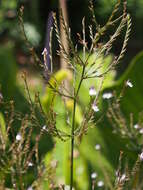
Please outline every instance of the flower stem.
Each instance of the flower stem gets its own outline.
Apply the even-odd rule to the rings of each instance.
[[[71,164],[70,167],[71,165],[70,172],[70,190],[72,190],[73,186],[73,172],[74,156],[74,139],[75,141],[74,137],[75,123],[76,106],[77,102],[77,98],[82,82],[84,78],[83,75],[84,77],[85,66],[84,64],[81,77],[76,93],[75,92],[75,88],[74,91],[74,95],[75,99],[74,97],[73,111],[72,122],[71,137],[71,157],[70,162],[71,160]]]
[[[74,134],[75,122],[75,118],[76,104],[76,99],[74,99],[73,112],[72,122],[71,137],[71,163],[70,178],[70,190],[72,190],[73,184],[73,161],[74,157],[73,159],[74,155]]]

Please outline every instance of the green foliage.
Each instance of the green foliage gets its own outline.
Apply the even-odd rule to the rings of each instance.
[[[142,111],[143,107],[142,101],[142,96],[143,90],[141,85],[142,83],[142,76],[143,58],[143,52],[141,52],[136,56],[135,56],[125,73],[122,76],[116,83],[114,88],[117,89],[121,89],[125,81],[129,80],[132,81],[133,85],[133,88],[131,89],[127,89],[125,92],[125,94],[122,101],[121,102],[121,106],[126,116],[127,116],[128,113],[133,113],[134,117],[136,123],[137,122],[138,116],[138,114]]]
[[[71,74],[72,76],[71,72],[70,72],[67,70],[61,70],[55,73],[53,78],[50,79],[50,84],[58,90],[58,89],[61,84],[65,79],[70,80],[71,80]],[[47,87],[46,87],[44,96],[42,98],[42,103],[44,107],[44,109],[46,112],[52,103],[52,100],[53,102],[56,95],[52,89],[47,85]]]
[[[37,30],[36,30],[35,26],[29,23],[24,23],[24,26],[27,37],[30,43],[34,45],[32,46],[38,46],[39,43],[41,39],[41,37]]]
[[[0,10],[0,31],[1,33],[4,29],[11,28],[12,26],[11,22],[6,18],[8,18],[15,17],[16,11],[15,13],[17,6],[17,0],[13,0],[9,1],[10,0],[2,0],[0,3],[0,7],[1,5]]]
[[[6,127],[5,120],[2,113],[0,113],[0,132],[1,138],[3,139],[2,142],[3,140],[2,145],[3,147],[5,143],[6,143],[7,139]]]
[[[104,14],[104,17],[108,15],[109,15],[112,10],[113,6],[115,5],[117,1],[115,0],[109,0],[111,1],[105,0],[100,0],[99,5],[98,7],[97,5],[98,15],[99,13],[102,18]],[[143,4],[142,0],[128,0],[128,9],[129,9],[131,13],[136,14],[136,15],[138,18],[142,18],[143,16],[142,10],[143,6]]]
[[[97,171],[100,176],[102,172],[102,178],[105,173],[102,168],[107,170],[110,174],[110,179],[112,180],[111,176],[114,176],[114,172],[117,168],[118,164],[118,160],[120,149],[124,152],[125,157],[129,160],[130,164],[130,168],[134,162],[139,154],[141,153],[142,149],[142,142],[137,149],[131,143],[135,143],[135,139],[131,139],[128,137],[122,137],[122,134],[118,132],[114,134],[113,131],[114,130],[113,126],[114,124],[109,122],[106,112],[108,110],[107,106],[107,101],[111,100],[104,100],[102,104],[103,108],[100,109],[104,112],[104,116],[100,123],[96,125],[95,129],[91,129],[85,138],[84,138],[80,149],[84,156],[87,160],[88,164],[91,165],[92,171]],[[133,126],[140,121],[141,117],[140,113],[143,109],[142,100],[142,94],[143,94],[141,85],[142,77],[143,57],[143,53],[141,52],[134,58],[126,71],[120,79],[116,81],[114,85],[109,88],[105,88],[103,92],[114,92],[115,89],[119,93],[121,92],[123,87],[128,79],[132,82],[133,88],[128,87],[125,91],[123,96],[120,101],[121,109],[123,113],[127,123],[129,126],[130,113],[133,113]],[[94,149],[96,144],[100,144],[102,153],[102,154]],[[132,127],[133,132],[137,135],[137,131]],[[137,138],[139,139],[142,135],[139,135]],[[142,122],[140,122],[140,127],[142,126]],[[94,163],[96,159],[96,164]],[[103,109],[107,109],[106,111]],[[116,127],[119,128],[119,126]],[[123,125],[122,128],[123,131]]]
[[[16,61],[13,55],[13,48],[12,44],[8,43],[10,44],[8,44],[4,46],[0,46],[0,69],[0,79],[1,89],[4,96],[5,97],[11,97],[14,93],[16,81],[16,72],[17,70]]]
[[[1,46],[0,47],[0,69],[0,81],[1,91],[4,97],[5,101],[7,100],[11,100],[12,99],[16,100],[16,109],[23,112],[27,110],[27,101],[24,97],[20,90],[17,86],[16,81],[17,69],[16,60],[14,56],[14,53],[13,44],[9,43],[5,44],[7,45]]]

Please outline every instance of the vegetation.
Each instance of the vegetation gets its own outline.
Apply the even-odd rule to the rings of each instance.
[[[94,4],[90,0],[89,7],[91,15],[91,23],[87,25],[85,16],[82,20],[82,32],[77,34],[78,41],[75,43],[72,39],[71,29],[66,22],[62,12],[58,13],[61,26],[59,27],[56,13],[52,13],[52,17],[54,24],[50,31],[49,49],[44,48],[42,53],[43,60],[40,59],[32,45],[32,40],[28,38],[23,18],[24,10],[23,5],[19,11],[19,27],[23,36],[24,42],[29,52],[32,56],[37,69],[39,73],[43,72],[44,82],[41,76],[37,76],[39,79],[34,88],[30,83],[28,74],[25,70],[21,75],[24,84],[17,82],[16,77],[17,69],[14,63],[11,67],[11,62],[15,63],[15,59],[12,50],[13,44],[8,42],[5,48],[0,47],[0,58],[1,62],[0,79],[1,88],[0,99],[0,189],[19,189],[23,190],[42,189],[59,189],[72,190],[103,189],[120,190],[124,189],[139,190],[143,188],[142,175],[143,147],[142,134],[143,136],[142,109],[142,89],[141,85],[142,77],[142,73],[143,52],[139,53],[133,60],[125,72],[119,79],[115,81],[116,68],[125,55],[129,38],[131,31],[131,19],[127,9],[127,2],[118,0],[107,22],[103,25],[98,24],[94,11]],[[53,34],[55,34],[58,45],[56,52],[58,56],[66,62],[66,67],[55,72],[53,50],[52,46],[55,41]],[[124,35],[121,48],[118,55],[112,54],[116,40]],[[60,27],[62,27],[67,43],[67,48],[61,39]],[[6,71],[8,78],[2,71]],[[44,85],[44,93],[41,86]]]

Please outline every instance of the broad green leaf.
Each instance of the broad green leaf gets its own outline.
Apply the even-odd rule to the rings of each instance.
[[[61,70],[57,71],[54,75],[55,76],[51,78],[49,82],[52,86],[53,85],[57,90],[58,88],[62,82],[66,79],[70,81],[72,79],[72,75],[70,71],[66,70]],[[47,112],[47,111],[53,100],[53,98],[54,100],[56,96],[52,89],[48,87],[50,86],[47,86],[45,90],[45,92],[43,96],[41,101],[45,111]],[[56,83],[55,81],[56,79]]]

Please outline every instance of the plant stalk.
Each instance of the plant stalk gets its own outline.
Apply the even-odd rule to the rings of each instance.
[[[74,139],[75,141],[74,137],[75,123],[76,106],[77,102],[77,98],[82,82],[84,78],[85,65],[84,64],[81,77],[77,90],[76,94],[75,92],[75,88],[74,91],[74,95],[75,99],[74,97],[73,111],[72,122],[71,137],[71,156],[70,161],[71,161],[70,165],[71,163],[70,168],[70,190],[72,190],[73,186],[73,173],[74,157]]]
[[[73,112],[72,122],[71,137],[71,164],[70,162],[71,166],[70,164],[71,167],[70,170],[71,168],[70,173],[70,190],[72,190],[73,184],[73,167],[74,153],[74,134],[75,122],[75,118],[76,104],[76,98],[74,99]]]

